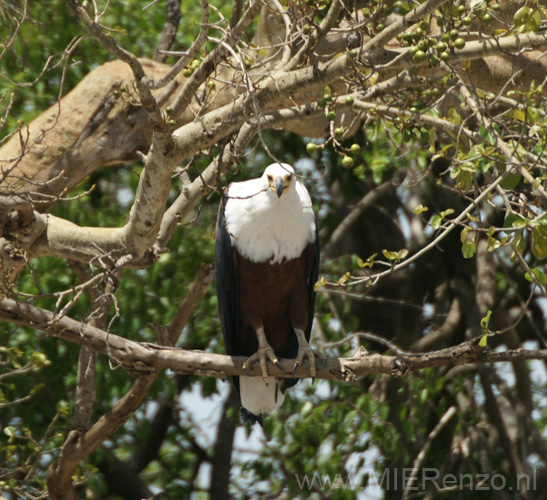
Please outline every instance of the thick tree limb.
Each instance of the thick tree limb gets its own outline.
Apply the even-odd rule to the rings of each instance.
[[[231,388],[230,393],[224,404],[222,414],[221,420],[218,427],[217,436],[211,457],[210,496],[216,500],[228,500],[232,498],[229,492],[231,465],[231,460],[235,431],[237,427],[239,414],[238,410],[239,404],[238,398],[235,390]]]
[[[53,195],[73,186],[92,171],[104,165],[126,160],[134,155],[135,150],[146,148],[142,130],[146,125],[146,113],[128,106],[121,110],[112,95],[121,86],[128,85],[129,77],[126,66],[117,61],[98,69],[90,74],[89,82],[81,85],[61,101],[62,109],[80,109],[83,117],[73,124],[59,119],[57,106],[53,108],[31,124],[31,136],[24,149],[20,151],[18,138],[12,138],[2,150],[2,157],[10,162],[15,160],[17,167],[10,174],[9,184]],[[344,54],[332,60],[290,72],[283,69],[264,78],[264,74],[250,75],[252,79],[258,78],[263,89],[260,93],[269,95],[260,98],[259,104],[266,108],[287,106],[289,101],[283,99],[285,95],[301,100],[298,96],[304,92],[307,100],[314,99],[322,86],[329,84],[356,70],[355,64],[359,61],[366,67],[372,67],[381,74],[416,65],[412,61],[408,50],[389,50],[381,48],[362,52],[356,61]],[[463,49],[455,51],[451,60],[455,62],[476,59],[501,54],[505,57],[521,51],[526,48],[545,47],[547,43],[545,33],[518,35],[469,41]],[[162,65],[141,62],[147,76],[160,77],[168,69]],[[94,121],[82,107],[89,104],[89,96],[78,96],[80,88],[89,93],[92,88],[95,108],[88,111],[94,114],[98,113],[102,118]],[[325,131],[308,122],[300,127],[305,134],[314,136]],[[177,158],[178,163],[200,149],[191,147],[191,142],[183,148]],[[214,143],[233,132],[231,128],[225,132],[221,130],[214,136]],[[209,104],[209,109],[226,103],[227,99],[222,97]],[[109,145],[113,138],[107,132],[116,129],[116,149]],[[190,121],[197,109],[180,118],[182,123]],[[62,175],[52,183],[45,183],[60,171]],[[105,73],[117,77],[105,82]],[[223,112],[230,114],[235,107],[226,107]],[[239,115],[239,127],[245,120],[245,116]],[[99,136],[102,145],[100,149],[95,147]],[[89,133],[93,135],[95,141],[90,141]],[[54,128],[50,127],[58,121]]]
[[[49,255],[87,263],[98,256],[110,253],[119,258],[123,253],[132,252],[136,258],[131,262],[136,265],[147,265],[144,261],[136,262],[157,242],[154,253],[166,244],[176,228],[176,224],[184,219],[202,198],[207,195],[219,174],[218,167],[221,163],[225,169],[230,158],[230,153],[224,155],[221,162],[216,160],[185,189],[169,209],[164,210],[171,186],[171,175],[179,158],[175,152],[169,135],[156,134],[153,148],[146,158],[146,165],[141,175],[135,201],[131,209],[128,223],[120,228],[83,227],[56,216],[26,210],[19,216],[23,219],[17,222],[20,229],[13,228],[12,232],[17,235],[18,244],[23,246],[30,257]],[[252,118],[244,125],[244,112],[237,113],[233,119],[224,121],[221,114],[209,120],[209,114],[199,123],[193,122],[178,130],[173,136],[185,147],[185,154],[191,154],[192,139],[204,148],[210,147],[221,139],[223,127],[232,131],[242,128],[234,147],[235,155],[242,152],[257,129],[277,126],[285,122],[302,120],[323,112],[317,105],[305,105],[267,113],[260,117]],[[33,219],[29,225],[26,219]]]
[[[176,372],[224,378],[228,375],[245,375],[243,368],[246,358],[164,347],[153,344],[135,342],[79,322],[67,317],[56,319],[52,312],[25,303],[17,302],[11,299],[3,299],[0,303],[0,319],[34,327],[56,337],[82,345],[90,346],[101,353],[107,355],[133,373],[142,374],[154,373],[159,369],[170,369]],[[436,366],[457,365],[469,363],[489,363],[536,359],[547,360],[547,349],[534,350],[516,349],[503,352],[492,351],[478,346],[480,337],[453,347],[422,354],[410,354],[400,356],[369,354],[364,350],[359,350],[354,356],[345,358],[327,358],[323,366],[317,370],[316,378],[352,381],[361,376],[374,373],[402,376],[412,371]],[[292,378],[293,360],[283,359],[280,362],[281,369],[271,373],[277,377]],[[296,377],[302,378],[310,377],[308,365],[297,367]],[[260,375],[259,367],[249,370],[250,375]]]
[[[128,251],[132,253],[135,257],[140,258],[153,244],[158,234],[171,186],[171,175],[178,162],[177,158],[174,154],[173,142],[170,135],[155,133],[153,143],[145,161],[145,167],[140,177],[135,199],[130,211],[129,221],[122,230],[122,239]]]
[[[245,149],[256,132],[256,128],[249,124],[244,124],[234,142],[233,150],[226,148],[220,157],[217,157],[189,186],[185,187],[181,193],[165,213],[163,219],[156,243],[157,249],[165,246],[173,234],[178,224],[182,222],[198,203],[209,191],[209,187],[215,184],[216,180],[222,173],[226,172],[233,162],[234,158],[242,155]],[[222,169],[218,168],[222,165]]]

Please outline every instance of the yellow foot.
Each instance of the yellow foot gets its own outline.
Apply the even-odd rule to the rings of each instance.
[[[320,354],[316,352],[307,344],[300,344],[298,350],[297,356],[293,368],[293,378],[298,367],[303,361],[306,357],[310,366],[310,374],[312,378],[315,378],[316,372],[316,356],[319,361],[323,360]]]
[[[260,347],[256,353],[249,357],[243,365],[243,370],[247,373],[247,371],[254,363],[259,362],[263,379],[266,385],[268,384],[268,380],[269,376],[267,370],[267,361],[268,359],[273,363],[279,368],[281,369],[278,359],[273,349],[269,345],[264,347]]]

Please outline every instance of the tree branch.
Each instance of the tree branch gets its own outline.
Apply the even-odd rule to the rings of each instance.
[[[444,4],[448,0],[428,0],[412,10],[395,22],[391,24],[385,29],[365,44],[362,49],[365,53],[375,46],[380,46],[390,41],[397,35],[429,13],[433,12],[439,7]]]
[[[168,0],[166,6],[166,18],[161,37],[154,51],[153,59],[160,62],[165,62],[167,56],[164,52],[169,51],[176,39],[176,35],[180,21],[182,17],[181,10],[181,0]]]
[[[223,43],[233,46],[238,40],[251,23],[258,13],[262,5],[262,0],[253,0],[235,27],[227,32],[222,38],[220,43],[207,56],[199,67],[192,75],[186,83],[172,104],[173,116],[177,116],[185,110],[194,94],[209,74],[215,70],[217,65],[228,52]]]
[[[67,0],[69,5],[85,25],[89,31],[112,55],[128,64],[132,70],[141,103],[148,113],[150,124],[155,131],[165,133],[167,129],[158,105],[149,88],[144,83],[146,76],[143,66],[136,56],[118,45],[115,38],[112,38],[104,34],[99,23],[91,19],[84,6],[76,0]]]
[[[334,0],[331,5],[326,15],[314,32],[309,37],[295,55],[289,62],[284,69],[285,71],[289,71],[301,64],[309,53],[329,32],[336,22],[342,10],[342,0]]]
[[[213,266],[209,264],[202,264],[192,286],[179,307],[166,329],[168,345],[174,345],[177,341],[188,321],[191,314],[209,287],[213,280]]]
[[[243,366],[246,358],[164,347],[153,344],[135,342],[80,322],[67,317],[56,319],[52,312],[27,304],[9,299],[2,299],[0,303],[0,319],[37,328],[52,336],[82,345],[90,346],[99,352],[109,356],[131,373],[142,374],[154,373],[160,369],[170,369],[176,372],[224,378],[228,375],[260,375],[260,368],[256,367],[245,372]],[[492,363],[534,359],[547,360],[547,349],[529,350],[521,348],[502,352],[493,351],[478,345],[480,336],[456,346],[422,354],[405,354],[398,356],[369,354],[361,348],[354,356],[340,358],[332,357],[326,358],[322,367],[318,368],[316,378],[324,379],[354,381],[357,377],[374,373],[391,374],[395,376],[402,376],[414,371],[436,366],[450,366],[471,363]],[[279,370],[275,368],[271,375],[282,378],[293,378],[293,360],[281,359]],[[308,364],[298,367],[295,374],[297,378],[310,378]]]
[[[200,31],[196,39],[193,41],[191,46],[185,54],[181,56],[179,60],[173,65],[169,71],[159,78],[154,79],[150,78],[145,79],[144,84],[151,89],[161,88],[171,82],[198,53],[205,42],[207,37],[209,18],[209,5],[208,0],[201,0],[201,4],[202,14]],[[180,9],[180,1],[176,0],[173,1],[178,2]],[[170,4],[173,0],[168,3],[168,10]]]
[[[48,491],[52,500],[76,500],[77,498],[72,481],[72,477],[79,463],[92,452],[120,426],[124,423],[127,419],[143,402],[156,374],[152,373],[136,379],[131,389],[83,435],[75,431],[69,434],[58,459],[49,466],[47,475]]]

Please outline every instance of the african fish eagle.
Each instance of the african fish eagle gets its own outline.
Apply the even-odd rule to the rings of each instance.
[[[294,369],[306,358],[309,362],[311,376],[315,375],[315,355],[309,345],[315,305],[315,289],[319,266],[319,244],[314,212],[308,191],[296,177],[293,167],[287,164],[276,163],[267,167],[260,178],[230,184],[220,204],[216,229],[215,270],[219,312],[227,354],[234,356],[249,356],[243,367],[246,371],[253,363],[259,363],[262,377],[239,376],[233,379],[240,396],[242,420],[262,423],[262,412],[270,412],[283,403],[285,390],[295,384],[298,380],[269,376],[267,369],[267,359],[278,366],[278,358],[296,358]]]

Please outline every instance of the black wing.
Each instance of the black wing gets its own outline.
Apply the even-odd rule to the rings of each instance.
[[[239,301],[237,272],[230,235],[226,229],[224,212],[226,200],[222,198],[219,208],[217,219],[215,249],[215,276],[219,314],[226,351],[228,355],[235,356],[239,354],[237,347],[237,341],[239,325]],[[263,427],[262,416],[252,414],[244,408],[240,408],[242,422],[250,421],[252,423],[258,422]],[[239,395],[239,376],[233,376],[234,385]]]
[[[227,355],[238,355],[237,348],[237,340],[239,323],[238,283],[236,266],[234,261],[233,250],[230,235],[226,229],[224,212],[226,200],[222,198],[219,208],[216,229],[215,256],[215,275],[217,294],[219,314]]]
[[[320,252],[319,237],[316,222],[315,239],[313,246],[313,261],[307,283],[309,309],[308,310],[308,321],[305,332],[305,337],[309,344],[311,336],[311,332],[313,324],[315,307],[316,296],[315,285],[318,279],[320,259]],[[296,335],[291,325],[291,345],[290,349],[292,357],[296,357],[298,350],[298,344]],[[284,378],[282,389],[283,392],[297,383],[300,379],[294,379]]]
[[[320,260],[320,250],[319,237],[317,227],[317,222],[316,220],[315,239],[313,246],[314,252],[314,260],[310,275],[308,278],[308,295],[309,303],[308,324],[305,333],[306,339],[309,343],[310,339],[314,316],[316,296],[315,285],[318,279]]]

